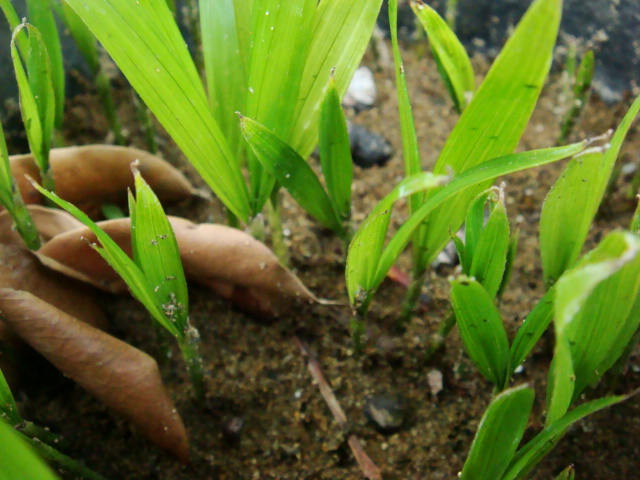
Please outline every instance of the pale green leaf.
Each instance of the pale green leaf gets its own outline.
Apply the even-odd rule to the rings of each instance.
[[[349,137],[346,122],[333,76],[332,75],[327,93],[322,105],[319,130],[319,148],[322,171],[326,182],[328,195],[335,210],[341,220],[345,221],[349,219],[351,214],[351,192],[353,176],[353,163],[351,154]]]
[[[434,9],[419,0],[411,0],[411,6],[420,21],[428,36],[430,45],[441,76],[458,112],[462,112],[465,108],[469,99],[475,90],[475,78],[473,68],[466,50],[453,31]]]
[[[494,398],[484,414],[480,423],[468,456],[460,476],[460,480],[480,480],[499,479],[507,468],[521,440],[529,419],[534,397],[534,391],[526,385],[521,385],[504,391]]]
[[[164,0],[66,0],[98,39],[157,118],[219,198],[241,220],[248,221],[250,214],[250,203],[245,181],[237,161],[211,111],[201,81],[171,12]]]
[[[512,344],[510,356],[511,360],[511,365],[513,369],[517,368],[531,351],[545,331],[553,319],[554,309],[555,287],[552,287],[538,302],[526,318],[522,326],[520,327]]]
[[[452,305],[454,310],[459,331],[467,353],[482,374],[500,390],[504,388],[510,375],[509,354],[509,344],[501,316],[493,301],[493,297],[479,282],[472,278],[461,276],[451,282],[451,291]]]
[[[318,178],[306,161],[284,142],[260,123],[246,117],[241,117],[241,125],[244,136],[257,158],[262,164],[267,172],[275,177],[289,192],[294,199],[313,217],[326,227],[344,237],[345,233],[340,220]]]
[[[570,408],[575,390],[576,374],[575,376],[571,354],[571,350],[566,336],[557,339],[552,362],[549,371],[547,382],[547,406],[546,419],[545,423],[547,426],[560,419]]]
[[[389,224],[393,204],[400,199],[424,190],[440,187],[447,181],[448,177],[427,172],[423,172],[404,179],[385,197],[380,201],[361,225],[351,242],[348,253],[346,269],[346,280],[348,293],[352,304],[362,299],[373,292],[379,283],[374,280]]]
[[[335,68],[336,87],[342,99],[359,64],[370,39],[383,0],[322,0],[317,7],[313,28],[311,45],[308,54],[300,88],[293,124],[295,126],[288,143],[305,159],[311,154],[317,142],[318,134],[317,126],[321,102],[326,95],[327,81],[331,70]]]
[[[141,267],[148,285],[152,286],[156,304],[161,306],[169,322],[174,323],[182,339],[188,319],[188,298],[187,285],[174,232],[157,197],[136,168],[134,172],[136,191],[136,200],[133,204],[135,213],[132,217],[131,229],[136,231],[131,243],[135,240],[136,247],[134,251],[136,263]]]
[[[0,480],[55,480],[58,478],[34,452],[23,438],[0,418],[0,466]]]
[[[562,9],[562,0],[535,0],[518,25],[513,35],[506,44],[471,102],[464,111],[449,138],[434,168],[434,173],[440,174],[452,169],[457,175],[487,161],[513,152],[528,122],[546,78],[550,66]],[[448,241],[449,231],[457,231],[464,219],[469,203],[479,192],[488,187],[487,182],[482,182],[437,208],[425,218],[426,234],[421,240],[422,257],[417,266],[418,270],[424,269],[437,255]]]
[[[199,5],[201,37],[207,89],[211,109],[216,120],[238,162],[242,161],[244,143],[238,125],[238,119],[234,112],[245,111],[247,92],[247,84],[246,71],[248,58],[241,55],[234,0],[213,1],[209,0],[200,0]]]
[[[77,45],[84,59],[87,63],[92,73],[96,75],[100,68],[98,47],[96,39],[84,23],[71,7],[63,0],[61,0],[61,8],[59,10],[66,26]]]

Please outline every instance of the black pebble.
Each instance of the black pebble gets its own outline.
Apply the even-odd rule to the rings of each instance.
[[[354,163],[361,168],[370,168],[376,166],[384,166],[393,155],[393,150],[391,145],[385,138],[378,134],[371,132],[358,124],[349,123],[349,132],[351,151]]]

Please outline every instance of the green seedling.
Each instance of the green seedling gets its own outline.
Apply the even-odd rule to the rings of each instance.
[[[204,393],[202,363],[198,353],[199,333],[189,322],[188,313],[188,297],[187,286],[174,233],[156,196],[134,166],[136,198],[129,194],[129,211],[131,219],[131,241],[133,252],[133,260],[104,232],[82,212],[76,207],[34,183],[34,187],[56,204],[73,215],[85,224],[96,236],[100,243],[91,245],[125,281],[133,296],[141,302],[156,322],[169,332],[177,341],[188,368],[197,398],[203,400]]]
[[[32,250],[36,250],[40,248],[40,240],[38,232],[34,224],[30,214],[23,201],[11,172],[7,147],[2,126],[0,124],[0,203],[10,214],[15,224],[17,230],[23,239],[27,247]]]
[[[30,149],[38,166],[42,179],[42,183],[48,190],[54,190],[54,182],[49,163],[49,154],[53,133],[55,118],[55,98],[52,80],[52,72],[45,42],[37,28],[27,23],[22,23],[14,30],[11,42],[11,55],[19,89],[20,108]],[[19,40],[28,32],[27,40]]]
[[[316,174],[305,160],[295,151],[264,126],[253,120],[241,116],[242,131],[248,144],[265,169],[279,182],[306,211],[324,226],[332,230],[348,245],[351,229],[350,223],[351,211],[351,185],[353,177],[353,168],[346,122],[333,76],[321,108],[319,139],[321,165],[326,184],[326,191]]]
[[[458,6],[458,0],[447,0],[446,11],[446,20],[448,25],[452,31],[456,31],[456,22]]]
[[[336,89],[343,96],[366,47],[382,0],[328,1],[296,0],[285,5],[279,0],[201,2],[200,11],[206,92],[166,0],[66,0],[96,36],[150,109],[219,198],[240,222],[249,223],[272,197],[277,182],[245,146],[234,112],[239,111],[263,125],[306,159],[312,152],[318,139],[317,123],[331,68],[336,67]],[[242,169],[246,164],[249,172],[248,185]]]
[[[427,34],[431,48],[433,56],[441,76],[458,113],[462,112],[472,97],[475,90],[475,75],[468,55],[464,47],[455,34],[453,24],[448,22],[455,19],[455,1],[449,1],[447,11],[447,21],[441,18],[435,10],[420,0],[411,0],[411,6]],[[452,6],[454,10],[452,18],[448,17]],[[393,55],[399,57],[399,51]],[[393,32],[397,28],[391,28]]]
[[[92,480],[99,480],[103,478],[62,453],[52,446],[59,444],[59,437],[23,419],[19,412],[12,393],[0,369],[0,466],[0,479],[11,479],[15,478],[39,480],[57,479],[33,452],[38,453],[42,458],[59,466],[77,477]]]
[[[604,152],[596,150],[575,158],[566,166],[558,180],[546,198],[542,210],[540,224],[540,246],[545,284],[551,285],[569,268],[575,263],[583,247],[591,225],[604,196],[623,142],[634,120],[640,111],[640,97],[638,97],[630,108],[610,141],[610,147]]]
[[[457,174],[513,152],[527,124],[548,73],[558,29],[562,4],[561,0],[536,0],[524,16],[474,96],[461,115],[460,119],[447,141],[434,169],[434,174],[445,174],[451,170]],[[470,203],[481,192],[491,185],[485,181],[456,196],[434,210],[423,218],[423,223],[413,240],[414,259],[413,278],[401,316],[403,324],[410,318],[424,283],[428,266],[449,240],[449,232],[457,231],[463,221]],[[397,2],[393,1],[389,4],[391,20],[396,14]],[[428,202],[436,192],[426,192],[421,206]],[[418,215],[418,210],[412,207],[412,215]],[[413,171],[415,160],[411,157]]]
[[[575,79],[571,97],[572,97],[571,105],[562,122],[561,133],[557,144],[561,144],[566,141],[573,130],[577,121],[585,107],[588,101],[591,85],[593,78],[595,66],[594,52],[590,49],[583,57],[577,72]]]
[[[102,105],[116,144],[121,145],[125,144],[124,138],[122,134],[122,127],[118,118],[113,99],[112,89],[109,79],[101,66],[97,41],[95,37],[69,5],[63,1],[61,2],[56,1],[52,4],[56,10],[58,15],[63,21],[77,45],[94,78],[95,83],[100,101]]]
[[[555,480],[574,480],[575,478],[575,471],[574,466],[570,465],[557,476]]]

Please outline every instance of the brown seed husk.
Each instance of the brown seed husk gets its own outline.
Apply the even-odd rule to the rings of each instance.
[[[134,189],[134,181],[130,166],[132,162],[138,160],[141,174],[162,202],[174,202],[187,198],[195,193],[193,186],[178,170],[162,159],[147,152],[135,148],[106,145],[91,145],[87,146],[52,149],[50,153],[50,163],[55,184],[56,193],[62,198],[70,202],[94,218],[100,216],[100,207],[104,204],[110,203],[122,205],[127,202],[127,188]],[[40,183],[40,175],[32,154],[10,156],[11,170],[25,203],[30,204],[42,204],[42,196],[24,176],[28,175]]]
[[[27,207],[33,221],[42,241],[44,242],[61,233],[83,227],[82,223],[66,211],[54,208],[50,208],[38,205],[28,205]],[[0,243],[6,245],[12,245],[22,247],[26,247],[19,233],[15,228],[13,219],[7,210],[0,212]]]
[[[27,292],[3,288],[0,291],[0,314],[11,329],[67,376],[79,384],[97,398],[136,426],[144,436],[160,447],[172,453],[186,463],[189,459],[189,445],[186,430],[163,384],[155,360],[141,351],[67,314]]]
[[[297,300],[312,302],[318,300],[300,281],[295,275],[281,265],[275,256],[266,246],[243,231],[221,225],[207,224],[197,225],[179,217],[169,217],[177,239],[185,274],[189,280],[208,286],[240,308],[262,318],[271,318],[279,316]],[[118,276],[86,242],[93,243],[98,241],[87,227],[56,236],[43,246],[39,252],[101,284],[105,290],[115,293],[123,293],[127,288]],[[124,218],[97,223],[125,251],[131,256],[130,219]]]

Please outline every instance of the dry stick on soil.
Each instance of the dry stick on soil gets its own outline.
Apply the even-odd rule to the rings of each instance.
[[[305,344],[298,337],[294,337],[297,344],[300,349],[302,354],[308,361],[308,369],[311,375],[318,385],[322,396],[329,408],[338,424],[344,433],[348,435],[348,420],[329,384],[326,380],[324,376],[317,360]],[[370,480],[382,480],[382,475],[380,470],[367,454],[364,449],[358,437],[354,434],[349,434],[348,443],[365,477]]]

